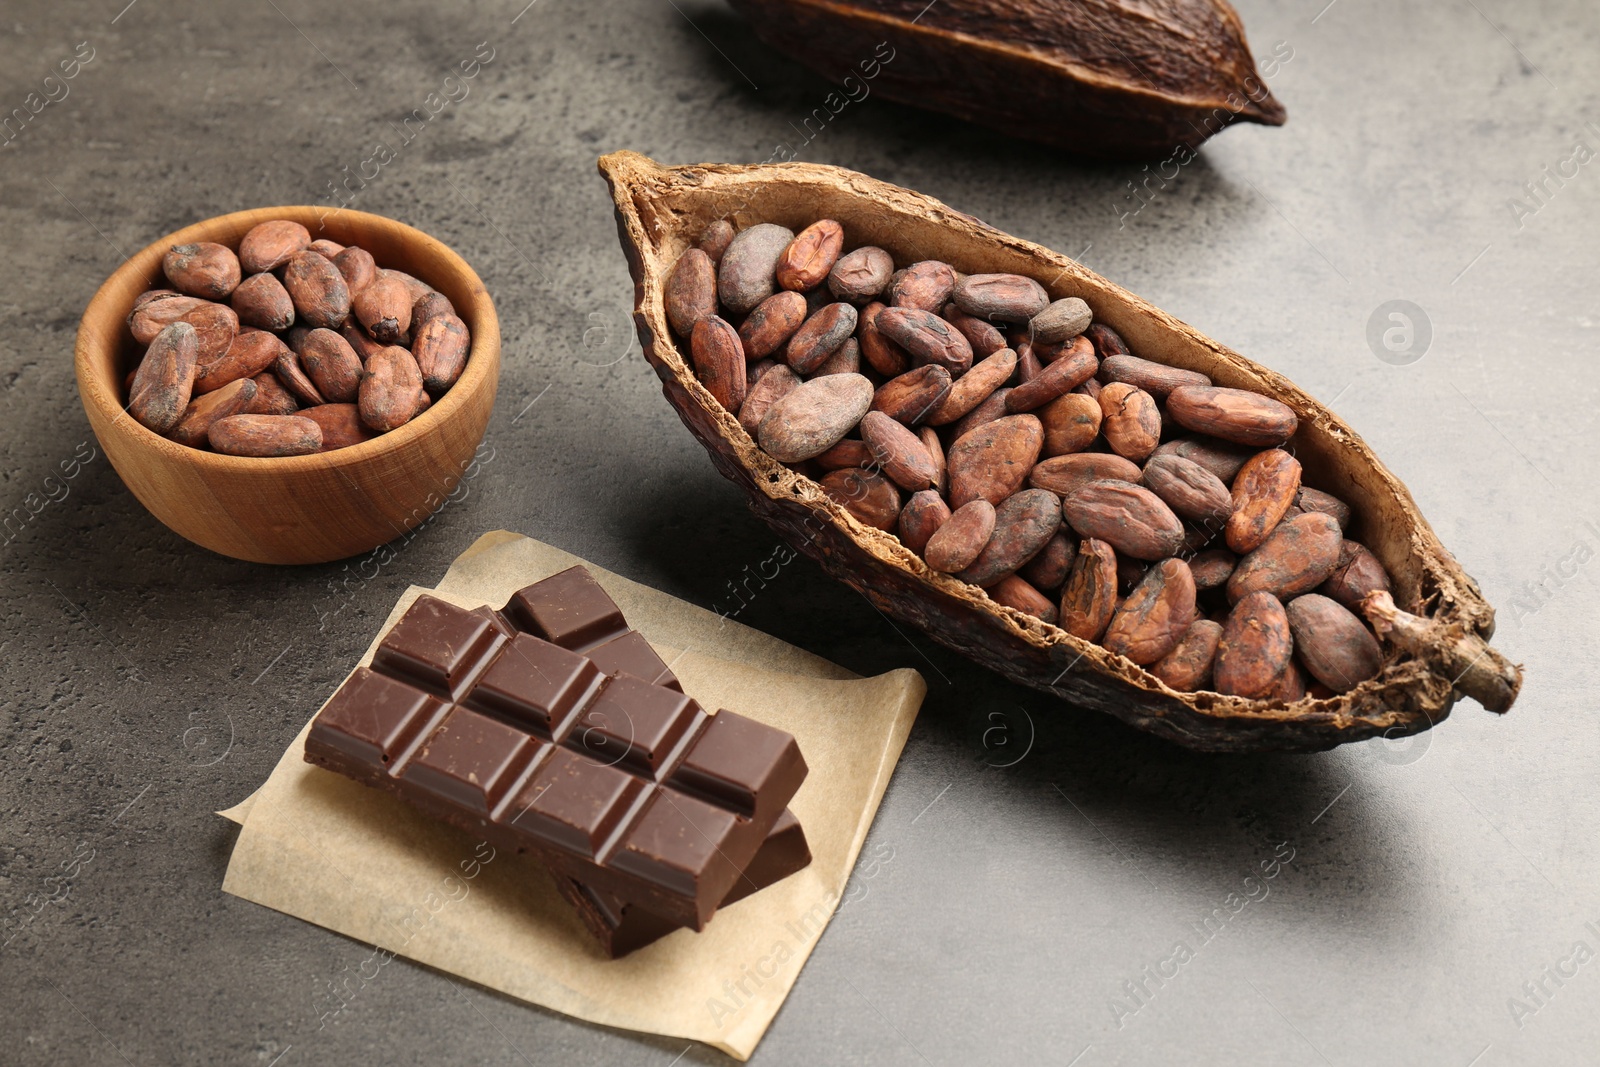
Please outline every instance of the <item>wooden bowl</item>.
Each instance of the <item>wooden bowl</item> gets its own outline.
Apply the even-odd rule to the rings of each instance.
[[[324,562],[362,553],[406,533],[438,509],[464,474],[484,434],[496,396],[501,339],[492,300],[475,271],[445,244],[409,226],[374,214],[292,205],[237,212],[202,221],[160,239],[131,257],[99,288],[82,317],[75,348],[75,365],[81,400],[99,444],[126,485],[156,518],[185,538],[221,554],[255,562],[289,564]],[[172,245],[208,241],[236,248],[244,234],[258,223],[277,219],[299,221],[317,238],[358,245],[372,253],[379,266],[411,273],[449,298],[472,333],[470,356],[458,381],[422,415],[398,429],[359,444],[319,454],[281,458],[235,457],[191,448],[162,438],[127,415],[121,399],[122,380],[143,354],[125,321],[138,293],[165,285],[161,259]]]

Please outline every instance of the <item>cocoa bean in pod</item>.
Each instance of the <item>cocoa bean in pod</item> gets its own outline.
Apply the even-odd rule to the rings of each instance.
[[[239,259],[232,250],[218,243],[203,242],[174,246],[163,257],[163,270],[172,287],[187,295],[210,300],[226,300],[240,282],[242,275]]]
[[[1097,400],[1102,388],[1101,384],[1096,379],[1092,378],[1077,386],[1073,391],[1074,392],[1089,396]]]
[[[1288,406],[1272,398],[1244,390],[1210,386],[1186,385],[1172,390],[1167,399],[1167,409],[1178,424],[1187,429],[1239,444],[1268,448],[1283,444],[1292,437],[1298,425],[1298,419]]]
[[[828,288],[837,299],[862,304],[880,297],[885,291],[894,272],[893,259],[884,249],[873,246],[864,246],[842,255],[829,273]]]
[[[381,275],[351,298],[351,309],[362,326],[374,339],[386,345],[401,344],[408,335],[411,309],[415,301],[406,285],[398,278]]]
[[[352,299],[378,278],[378,268],[372,255],[364,249],[354,246],[348,246],[338,253],[331,260],[344,278]]]
[[[1200,552],[1188,561],[1198,590],[1206,590],[1224,587],[1231,576],[1238,560],[1232,552],[1218,548]]]
[[[211,425],[219,419],[244,412],[255,396],[257,387],[254,381],[248,378],[237,380],[215,391],[191,400],[178,422],[168,434],[171,440],[191,447],[202,448],[208,444],[208,435]]]
[[[737,412],[745,399],[747,387],[745,354],[737,333],[731,325],[719,316],[713,315],[697,323],[693,329],[690,346],[696,376],[717,401],[729,412]]]
[[[749,387],[745,401],[737,412],[740,424],[752,437],[756,435],[762,420],[771,406],[801,384],[799,377],[786,365],[776,364]]]
[[[338,332],[319,327],[308,334],[299,353],[301,365],[322,396],[330,402],[349,403],[356,400],[364,367],[352,348]]]
[[[948,518],[929,539],[922,554],[931,569],[951,574],[964,570],[975,562],[989,542],[995,530],[996,510],[987,500],[978,499],[969,502],[949,514]]]
[[[759,423],[757,435],[762,448],[781,463],[794,463],[820,455],[842,439],[859,423],[873,401],[872,383],[862,375],[827,375],[802,383],[774,402]]]
[[[843,469],[868,467],[874,463],[873,457],[865,442],[859,439],[845,438],[811,461],[824,471]]]
[[[1301,510],[1309,512],[1314,511],[1328,514],[1336,520],[1341,530],[1347,529],[1353,514],[1349,506],[1337,497],[1313,488],[1302,485],[1296,499],[1295,503]]]
[[[1181,560],[1168,558],[1151,567],[1112,618],[1102,642],[1109,651],[1123,656],[1142,666],[1154,664],[1173,650],[1196,616],[1195,598],[1196,590],[1188,565]]]
[[[737,233],[718,263],[718,293],[724,308],[736,314],[743,316],[776,291],[776,270],[779,258],[795,237],[791,230],[774,224],[761,223]]]
[[[289,220],[274,220],[258,224],[245,233],[239,244],[237,259],[244,273],[256,275],[272,271],[283,265],[293,254],[308,249],[313,241],[305,225]]]
[[[127,321],[134,339],[142,345],[149,345],[163,328],[180,319],[195,308],[207,303],[199,298],[183,295],[171,290],[152,290],[140,295],[136,300]]]
[[[860,346],[856,338],[848,337],[819,365],[814,373],[817,376],[846,373],[860,374],[861,368]]]
[[[983,320],[1019,323],[1025,323],[1041,313],[1049,304],[1049,296],[1040,284],[1031,278],[1015,274],[977,274],[967,276],[956,285],[952,294],[952,301],[965,313]]]
[[[431,292],[418,299],[413,305],[411,313],[411,331],[413,338],[419,335],[428,322],[435,318],[450,316],[459,318],[451,301],[441,293]]]
[[[1160,441],[1161,417],[1154,397],[1143,390],[1123,382],[1113,382],[1105,385],[1098,399],[1102,410],[1102,431],[1113,452],[1136,463],[1142,463],[1152,454]]]
[[[148,347],[131,383],[127,410],[138,422],[157,433],[164,434],[171,430],[182,416],[190,400],[197,357],[198,341],[194,326],[180,320],[162,329]]]
[[[1114,356],[1129,355],[1130,350],[1121,336],[1111,327],[1103,323],[1092,323],[1084,332],[1084,336],[1092,345],[1097,357],[1103,361]]]
[[[296,413],[300,405],[284,387],[276,375],[270,371],[264,371],[251,378],[256,387],[253,398],[240,413],[249,414],[283,415]]]
[[[1231,491],[1232,511],[1225,528],[1225,539],[1229,548],[1242,555],[1252,551],[1262,543],[1282,519],[1293,502],[1300,488],[1301,466],[1292,455],[1280,449],[1269,449],[1259,453],[1246,462],[1234,478]]]
[[[806,298],[801,293],[784,290],[769,297],[756,307],[739,327],[738,331],[747,359],[762,359],[775,352],[794,335],[806,321],[807,309]],[[713,289],[713,305],[711,311],[699,318],[708,317],[716,312]]]
[[[981,359],[1007,347],[1005,336],[990,323],[962,312],[954,303],[946,305],[942,313],[943,317],[961,332],[973,349],[976,359]]]
[[[936,431],[930,427],[922,426],[917,429],[917,434],[933,463],[936,474],[936,481],[934,489],[942,495],[948,490],[947,463],[943,444]]]
[[[1025,339],[1017,340],[1016,350],[1018,354],[1017,381],[1019,385],[1026,385],[1039,377],[1043,370],[1043,364],[1038,357],[1032,344]]]
[[[1088,483],[1065,498],[1062,507],[1066,520],[1081,537],[1092,537],[1108,542],[1119,552],[1138,560],[1157,560],[1174,555],[1183,547],[1184,527],[1168,506],[1147,489],[1124,481],[1103,480]]]
[[[891,379],[877,389],[871,403],[871,409],[880,411],[909,426],[916,425],[927,418],[946,398],[952,387],[951,375],[944,367],[930,364],[922,366]]]
[[[1159,446],[1154,455],[1176,455],[1199,464],[1230,486],[1245,463],[1257,453],[1256,449],[1206,437],[1184,436],[1167,442]]]
[[[386,346],[374,341],[355,321],[347,321],[339,330],[340,334],[350,345],[364,365],[373,355],[382,350]]]
[[[945,368],[954,378],[964,374],[973,364],[973,350],[964,336],[949,323],[931,312],[919,308],[890,306],[878,315],[876,325],[883,336],[907,351],[917,363],[936,365]]]
[[[937,426],[955,422],[974,409],[1010,378],[1016,367],[1017,357],[1012,350],[1003,348],[975,363],[971,369],[954,382],[949,393],[936,409],[927,417],[927,424]]]
[[[1076,540],[1058,530],[1038,553],[1022,567],[1019,573],[1034,587],[1044,592],[1058,591],[1064,582],[1076,552]]]
[[[1093,481],[1112,480],[1136,483],[1142,478],[1140,468],[1129,460],[1107,453],[1082,452],[1048,458],[1039,462],[1029,474],[1028,481],[1031,486],[1051,491],[1060,497],[1067,497]]]
[[[1382,667],[1383,658],[1380,646],[1365,624],[1346,608],[1328,597],[1316,594],[1306,594],[1287,602],[1286,613],[1298,658],[1313,677],[1335,693],[1343,693],[1364,681],[1377,676]]]
[[[275,374],[286,388],[302,405],[311,406],[322,404],[326,401],[306,374],[296,353],[287,347],[283,347],[278,350],[273,366]],[[367,365],[371,366],[372,360],[389,350],[383,349],[367,360]]]
[[[210,426],[209,441],[213,449],[227,455],[254,457],[283,457],[310,454],[319,450],[322,443],[322,430],[316,422],[298,415],[281,416],[240,414],[217,420]]]
[[[1048,365],[1064,358],[1091,357],[1098,359],[1092,344],[1082,335],[1067,341],[1047,344],[1034,344],[1030,342],[1042,365]]]
[[[224,355],[232,344],[240,329],[240,321],[235,312],[228,306],[211,302],[204,302],[183,315],[180,320],[188,323],[195,328],[197,337],[197,364],[203,367]]]
[[[353,403],[331,403],[302,409],[296,414],[317,423],[322,433],[322,442],[319,451],[326,452],[360,443],[378,436],[364,424],[361,418],[358,405]]]
[[[888,305],[874,301],[867,304],[859,314],[857,335],[861,346],[863,356],[871,367],[886,378],[892,378],[904,373],[912,365],[909,353],[883,336],[877,325],[877,317]]]
[[[901,508],[900,492],[891,481],[882,475],[856,469],[833,471],[824,476],[819,483],[824,491],[860,522],[886,532],[894,533]]]
[[[1020,489],[1037,460],[1042,445],[1043,429],[1038,419],[1030,415],[1014,415],[999,419],[971,431],[956,440],[947,452],[951,507],[959,508],[973,499],[984,499],[997,507]]]
[[[294,308],[287,291],[274,274],[264,273],[247,276],[235,289],[230,299],[230,305],[240,323],[266,330],[283,330],[294,324]]]
[[[811,290],[826,281],[842,250],[844,233],[841,224],[831,219],[822,219],[803,229],[785,249],[778,259],[775,274],[778,283],[783,289],[799,291]]]
[[[970,412],[951,426],[948,432],[948,439],[953,442],[972,430],[1007,416],[1006,400],[1011,390],[1011,387],[1000,387]]]
[[[707,254],[714,264],[718,263],[737,233],[731,223],[723,219],[718,219],[709,224],[698,240],[696,247]]]
[[[323,327],[337,329],[351,312],[351,297],[344,277],[331,261],[317,253],[306,250],[292,255],[284,266],[282,281],[294,305],[298,322],[310,328]],[[364,292],[379,284],[376,279]],[[410,302],[406,302],[408,318]]]
[[[1263,699],[1274,695],[1284,672],[1290,662],[1294,646],[1285,610],[1280,601],[1270,593],[1257,590],[1235,604],[1226,621],[1215,659],[1213,674],[1215,690],[1219,693],[1253,699]]]
[[[749,388],[753,388],[763,375],[777,365],[772,359],[764,359],[751,361],[747,359],[746,368],[747,396]]]
[[[881,412],[869,411],[862,419],[859,427],[862,438],[876,467],[899,486],[911,492],[934,488],[938,480],[936,468],[918,436],[896,420]]]
[[[435,396],[442,394],[459,378],[470,353],[470,335],[465,322],[453,314],[432,317],[420,328],[414,329],[411,350],[423,375],[424,387]]]
[[[1101,407],[1097,399],[1077,393],[1067,393],[1035,411],[1044,427],[1043,456],[1052,457],[1081,452],[1089,447],[1099,435],[1102,418]]]
[[[1119,554],[1117,562],[1118,586],[1119,593],[1125,595],[1131,593],[1134,589],[1144,578],[1150,569],[1150,564],[1145,561],[1135,559]]]
[[[1032,411],[1069,392],[1076,386],[1093,377],[1096,369],[1096,361],[1092,353],[1081,352],[1059,359],[1040,370],[1035,376],[1014,388],[1007,399],[1008,410],[1015,412]]]
[[[996,507],[993,533],[975,561],[956,576],[972,584],[985,588],[1015,572],[1041,551],[1061,526],[1061,509],[1054,495],[1044,490],[1025,489],[1005,499]]]
[[[1058,618],[1058,610],[1048,597],[1019,575],[1012,574],[1005,577],[986,589],[987,596],[996,603],[1038,618],[1049,624],[1055,624]]]
[[[956,273],[950,265],[939,261],[922,261],[913,264],[895,275],[888,289],[886,302],[892,307],[913,308],[933,314],[938,313],[950,299],[956,283]]]
[[[1158,399],[1164,399],[1175,389],[1186,385],[1209,386],[1213,383],[1207,375],[1166,365],[1124,354],[1110,357],[1101,362],[1097,376],[1103,383],[1124,383],[1138,387]]]
[[[1232,511],[1232,500],[1229,487],[1216,476],[1195,462],[1174,454],[1151,456],[1143,468],[1142,483],[1164,501],[1179,517],[1194,521],[1211,532],[1222,529]]]
[[[1292,658],[1280,678],[1272,699],[1288,704],[1303,699],[1307,694],[1307,677],[1296,661]]]
[[[1215,621],[1201,618],[1192,622],[1169,653],[1146,669],[1170,688],[1184,692],[1192,692],[1207,688],[1210,682],[1216,651],[1223,633],[1223,625]]]
[[[1058,625],[1070,634],[1086,641],[1097,641],[1106,628],[1115,610],[1117,597],[1117,560],[1113,548],[1105,542],[1094,538],[1084,538],[1078,545],[1076,556],[1063,587]]]
[[[718,312],[716,268],[709,255],[697,248],[691,248],[680,256],[669,275],[663,288],[664,309],[673,332],[684,339],[689,337],[696,324]],[[770,354],[769,348],[760,355]],[[803,309],[803,297],[799,303]]]
[[[1087,304],[1081,298],[1069,297],[1052,302],[1029,320],[1030,336],[1036,343],[1063,341],[1084,333],[1092,321],[1092,314]]]
[[[815,370],[848,338],[854,333],[857,325],[857,311],[853,305],[845,302],[837,302],[828,305],[805,321],[789,340],[785,350],[784,361],[798,373],[806,374]]]
[[[1264,589],[1284,601],[1316,588],[1330,576],[1338,560],[1342,539],[1337,523],[1331,516],[1318,512],[1306,512],[1278,524],[1262,544],[1240,560],[1229,580],[1227,588],[1229,599],[1236,602],[1251,592]]]
[[[394,430],[408,422],[419,411],[419,395],[424,393],[421,373],[410,353],[403,348],[390,346],[372,357],[368,362],[358,390],[358,403],[362,421],[370,428],[380,433]],[[321,443],[319,429],[317,445]]]
[[[950,509],[940,495],[931,489],[914,493],[903,508],[897,521],[897,534],[902,543],[914,553],[922,556],[930,540],[951,517]]]
[[[1389,576],[1374,554],[1361,543],[1345,539],[1341,544],[1339,557],[1329,578],[1316,591],[1353,610],[1357,609],[1368,594],[1375,592],[1388,592],[1392,589]]]

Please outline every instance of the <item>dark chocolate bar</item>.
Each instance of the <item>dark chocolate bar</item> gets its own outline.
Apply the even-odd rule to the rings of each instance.
[[[645,946],[682,927],[610,894],[600,893],[572,879],[556,877],[557,887],[608,956],[618,958]],[[790,810],[784,810],[742,876],[719,905],[725,907],[775,883],[804,868],[812,861],[808,843],[798,820]]]
[[[306,760],[391,792],[427,813],[498,845],[538,855],[557,876],[569,877],[676,924],[701,929],[736,884],[806,775],[805,763],[792,736],[729,711],[711,715],[679,691],[624,673],[606,675],[588,656],[517,628],[527,626],[593,651],[626,634],[585,585],[565,572],[518,593],[502,614],[488,608],[464,609],[422,595],[382,640],[370,668],[358,668],[318,715],[306,742]],[[555,580],[573,598],[565,609],[544,585]]]
[[[682,691],[682,685],[645,639],[629,627],[617,606],[583,566],[575,566],[514,593],[504,610],[506,617],[520,629],[589,658],[603,674],[629,674],[655,684]]]

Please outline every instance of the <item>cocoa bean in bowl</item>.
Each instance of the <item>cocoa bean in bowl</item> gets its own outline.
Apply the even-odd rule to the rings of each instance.
[[[1316,750],[1363,738],[1415,733],[1440,722],[1463,694],[1500,713],[1516,698],[1521,672],[1492,649],[1493,610],[1429,528],[1406,490],[1348,425],[1279,375],[1230,351],[1065,257],[999,232],[928,197],[837,168],[807,164],[665,168],[627,151],[602,158],[634,280],[641,342],[680,418],[777,533],[891,616],[1008,677],[1197,750]],[[734,263],[737,285],[713,293],[707,246],[757,249]],[[789,302],[783,330],[806,344],[740,346],[768,332],[777,303]],[[700,333],[712,321],[726,329],[718,360],[705,358]],[[739,357],[753,369],[749,390],[737,372]]]
[[[281,206],[210,218],[154,242],[123,264],[94,295],[81,322],[74,356],[81,400],[97,438],[126,485],[156,518],[187,539],[234,558],[273,563],[317,563],[365,552],[414,528],[440,507],[470,465],[491,414],[499,372],[499,332],[493,302],[473,269],[443,243],[400,222],[360,212]]]

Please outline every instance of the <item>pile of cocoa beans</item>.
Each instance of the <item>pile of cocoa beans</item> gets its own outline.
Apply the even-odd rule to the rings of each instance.
[[[448,299],[408,273],[378,267],[372,255],[358,246],[313,239],[305,225],[282,219],[261,223],[244,234],[237,251],[215,242],[174,246],[164,255],[163,270],[171,289],[150,289],[137,298],[126,322],[135,340],[148,348],[124,383],[127,411],[144,426],[180,444],[239,456],[276,457],[323,452],[352,445],[400,427],[428,408],[460,375],[472,346],[469,330]]]
[[[670,326],[688,345],[697,379],[770,456],[814,480],[860,522],[896,536],[929,567],[984,589],[988,597],[1125,657],[1172,688],[1286,702],[1344,692],[1377,674],[1384,662],[1379,643],[1355,609],[1368,593],[1389,588],[1389,576],[1369,549],[1344,535],[1353,518],[1346,502],[1304,484],[1291,446],[1298,418],[1286,404],[1246,390],[1216,387],[1207,376],[1139,357],[1078,297],[1053,300],[1036,280],[1015,274],[961,274],[942,261],[920,261],[898,268],[889,252],[869,245],[845,252],[843,226],[825,218],[796,233],[766,222],[742,230],[719,220],[676,262],[665,283],[664,304]]]

